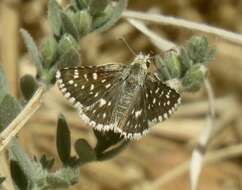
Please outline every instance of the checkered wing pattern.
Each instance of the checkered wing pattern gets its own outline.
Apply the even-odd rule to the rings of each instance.
[[[131,139],[138,139],[148,131],[148,127],[147,112],[145,97],[145,93],[143,88],[141,88],[140,91],[135,99],[136,100],[133,106],[130,110],[126,123],[121,132],[126,138]]]
[[[81,119],[86,123],[97,129],[102,130],[108,130],[114,127],[111,121],[112,113],[115,106],[117,96],[119,95],[119,85],[122,80],[121,75],[125,65],[119,65],[109,64],[111,65],[97,66],[93,66],[89,67],[85,66],[69,68],[65,68],[57,72],[56,76],[57,80],[57,84],[59,88],[63,94],[79,111]]]
[[[159,122],[166,120],[175,110],[177,106],[181,100],[180,96],[177,92],[166,85],[158,79],[152,74],[148,74],[144,84],[143,88],[141,88],[139,93],[136,99],[136,101],[133,107],[130,111],[126,124],[122,130],[123,135],[127,138],[132,138],[136,139],[139,138],[147,132],[149,128]]]
[[[147,118],[149,126],[151,126],[157,123],[167,119],[175,110],[179,104],[180,104],[181,100],[180,94],[179,94],[173,89],[169,87],[153,75],[149,74],[146,79],[144,87],[144,97],[145,95],[146,108]]]
[[[122,125],[120,126],[115,123],[114,119],[118,103],[121,98],[124,97],[126,92],[121,91],[123,82],[128,79],[123,74],[126,67],[125,65],[115,65],[111,64],[109,65],[88,67],[86,66],[70,68],[65,68],[58,71],[56,75],[58,87],[69,101],[78,109],[82,120],[89,125],[101,131],[110,130],[114,130],[120,132],[126,139],[138,139],[147,132],[150,127],[157,123],[167,119],[175,110],[181,99],[179,94],[173,89],[169,87],[158,79],[153,74],[149,73],[146,76],[145,80],[138,84],[139,85],[138,91],[134,92],[133,97],[127,107],[128,112],[124,114],[126,116],[120,120],[122,120]],[[132,81],[125,81],[128,83]]]

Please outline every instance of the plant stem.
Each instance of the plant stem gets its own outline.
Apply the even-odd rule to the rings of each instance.
[[[135,19],[127,19],[128,22],[137,29],[141,32],[148,37],[155,46],[163,51],[167,51],[171,49],[176,49],[178,51],[180,50],[177,47],[177,45],[169,41],[162,38],[157,34],[146,27],[144,23]]]
[[[172,25],[189,29],[191,29],[204,32],[206,33],[213,34],[227,40],[240,45],[242,44],[242,35],[235,33],[222,29],[210,26],[205,24],[199,23],[194,22],[183,19],[173,17],[149,13],[145,13],[136,11],[124,11],[123,13],[123,17],[126,18],[132,18],[151,22],[155,22],[161,24]]]
[[[202,133],[199,138],[197,148],[195,148],[192,154],[192,156],[190,166],[190,184],[191,190],[196,190],[203,164],[204,156],[205,155],[208,143],[215,126],[215,111],[214,94],[210,83],[208,79],[204,79],[204,85],[207,92],[208,100],[208,110],[207,121],[207,125],[202,132]]]
[[[0,153],[17,134],[23,127],[26,123],[31,117],[38,109],[41,105],[41,103],[42,97],[45,91],[45,87],[44,86],[40,86],[24,108],[22,110],[12,122],[1,132],[0,137]]]

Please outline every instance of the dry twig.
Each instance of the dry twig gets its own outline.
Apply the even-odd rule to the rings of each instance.
[[[210,84],[208,80],[206,80],[208,79],[204,80],[204,85],[207,92],[208,98],[208,108],[207,125],[204,129],[202,133],[199,138],[198,142],[198,146],[193,150],[190,166],[190,180],[191,190],[196,190],[200,173],[201,173],[203,159],[206,152],[207,145],[210,137],[212,133],[212,131],[215,126],[215,113],[214,96],[213,91]]]
[[[135,11],[126,11],[123,13],[123,17],[137,19],[152,22],[154,22],[165,25],[172,25],[177,26],[182,28],[186,28],[191,30],[195,30],[203,32],[210,34],[213,34],[227,40],[240,45],[242,44],[242,35],[235,33],[222,29],[215,27],[210,26],[205,24],[199,23],[194,22],[182,19],[169,16],[159,15],[158,14],[146,13]]]
[[[175,47],[176,51],[178,49],[176,44],[173,43],[160,37],[160,36],[146,27],[144,23],[135,19],[127,19],[128,22],[137,29],[149,38],[154,45],[158,48],[164,51],[169,51],[167,50],[174,49]]]
[[[0,137],[0,153],[7,145],[17,134],[23,127],[25,124],[32,116],[38,109],[41,105],[42,96],[43,96],[45,89],[42,85],[41,87],[39,87],[33,96],[29,101],[27,104],[14,120],[1,132]]]

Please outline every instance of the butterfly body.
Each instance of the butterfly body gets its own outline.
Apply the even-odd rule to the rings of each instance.
[[[112,130],[118,132],[126,138],[129,139],[135,139],[140,137],[147,132],[148,128],[154,124],[163,120],[167,119],[169,115],[173,112],[180,101],[180,96],[175,90],[170,88],[158,79],[152,74],[148,72],[150,61],[150,57],[147,55],[139,54],[130,65],[107,65],[88,67],[85,66],[69,68],[65,68],[57,72],[56,77],[59,88],[62,92],[78,110],[82,120],[89,125],[101,131]]]
[[[139,96],[141,88],[143,87],[147,73],[147,69],[146,63],[138,61],[144,59],[137,58],[131,65],[130,67],[125,68],[122,79],[123,79],[120,85],[120,92],[119,97],[117,100],[117,104],[115,107],[113,114],[113,118],[115,118],[115,121],[114,121],[119,128],[123,128],[121,122],[125,124],[125,120],[126,116],[130,114],[129,112],[133,106],[133,104],[137,98],[137,96]]]

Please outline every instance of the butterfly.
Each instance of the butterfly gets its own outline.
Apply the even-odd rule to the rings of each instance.
[[[176,90],[169,87],[152,73],[148,71],[151,63],[151,56],[140,53],[135,58],[130,64],[109,64],[97,66],[88,66],[68,67],[58,70],[56,74],[57,84],[60,90],[63,94],[72,104],[78,111],[83,122],[100,131],[107,131],[111,130],[120,134],[126,139],[138,139],[147,133],[148,129],[155,124],[167,119],[175,110],[177,106],[181,101],[180,94]]]

